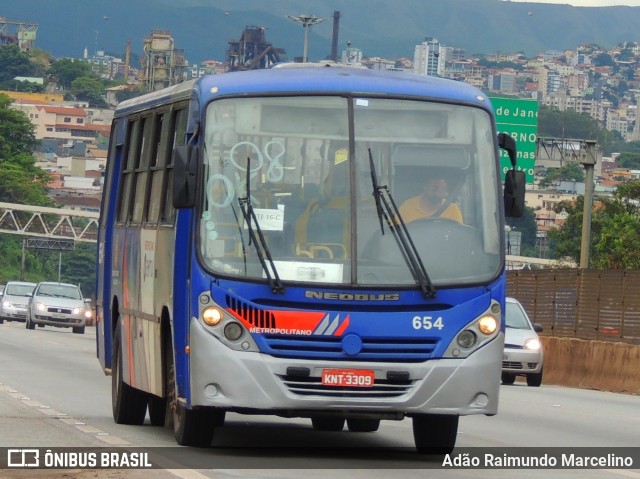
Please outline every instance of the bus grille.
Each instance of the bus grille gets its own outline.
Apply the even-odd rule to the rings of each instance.
[[[291,393],[307,396],[318,396],[340,398],[394,398],[409,393],[416,383],[411,380],[402,381],[376,380],[375,385],[369,388],[353,387],[355,388],[328,386],[322,385],[320,377],[308,377],[304,378],[292,376],[279,376],[282,381]]]
[[[358,354],[350,355],[343,351],[342,338],[338,337],[310,336],[289,336],[265,335],[267,349],[262,351],[280,358],[362,361],[399,362],[404,363],[415,362],[423,362],[431,359],[438,342],[436,339],[408,339],[404,338],[396,339],[362,338],[362,349]]]
[[[275,317],[271,312],[260,309],[227,295],[226,300],[228,306],[234,313],[252,325],[259,328],[275,328],[276,324]]]

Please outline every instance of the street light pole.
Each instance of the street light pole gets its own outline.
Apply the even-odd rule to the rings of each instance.
[[[303,59],[303,63],[306,63],[308,60],[308,35],[309,31],[313,25],[317,24],[325,20],[314,16],[308,15],[303,15],[297,16],[287,15],[288,18],[293,21],[302,25],[304,29],[304,40]]]

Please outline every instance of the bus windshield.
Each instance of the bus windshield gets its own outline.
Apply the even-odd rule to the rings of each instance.
[[[264,280],[276,273],[283,282],[306,282],[351,286],[407,286],[416,284],[415,272],[410,268],[393,229],[405,225],[434,286],[477,284],[496,278],[501,266],[500,221],[495,138],[490,115],[477,107],[403,99],[332,96],[222,98],[210,103],[206,112],[204,196],[199,213],[199,249],[201,261],[213,274]],[[389,199],[398,207],[397,213],[380,213],[374,193],[372,169],[380,186],[390,193]],[[262,262],[255,241],[251,241],[252,229],[264,237],[265,248],[274,262]],[[249,200],[258,224],[248,225],[238,199]]]

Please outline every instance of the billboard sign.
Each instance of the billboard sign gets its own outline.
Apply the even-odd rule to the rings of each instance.
[[[527,183],[533,183],[534,177],[534,167],[537,143],[538,100],[491,97],[490,100],[493,106],[496,120],[497,133],[504,132],[515,138],[517,149],[517,160],[516,169],[526,172]],[[503,176],[506,171],[512,168],[507,152],[501,149],[501,169]]]

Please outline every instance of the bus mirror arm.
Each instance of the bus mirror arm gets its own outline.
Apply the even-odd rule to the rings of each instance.
[[[196,182],[198,159],[198,147],[191,145],[183,145],[175,147],[174,158],[173,181],[173,206],[177,209],[192,207],[195,203],[196,191]]]
[[[498,140],[499,147],[507,151],[513,168],[505,173],[504,194],[504,208],[506,217],[521,217],[524,211],[525,195],[526,177],[524,172],[516,170],[517,154],[515,141],[511,136],[506,133],[498,133]]]

